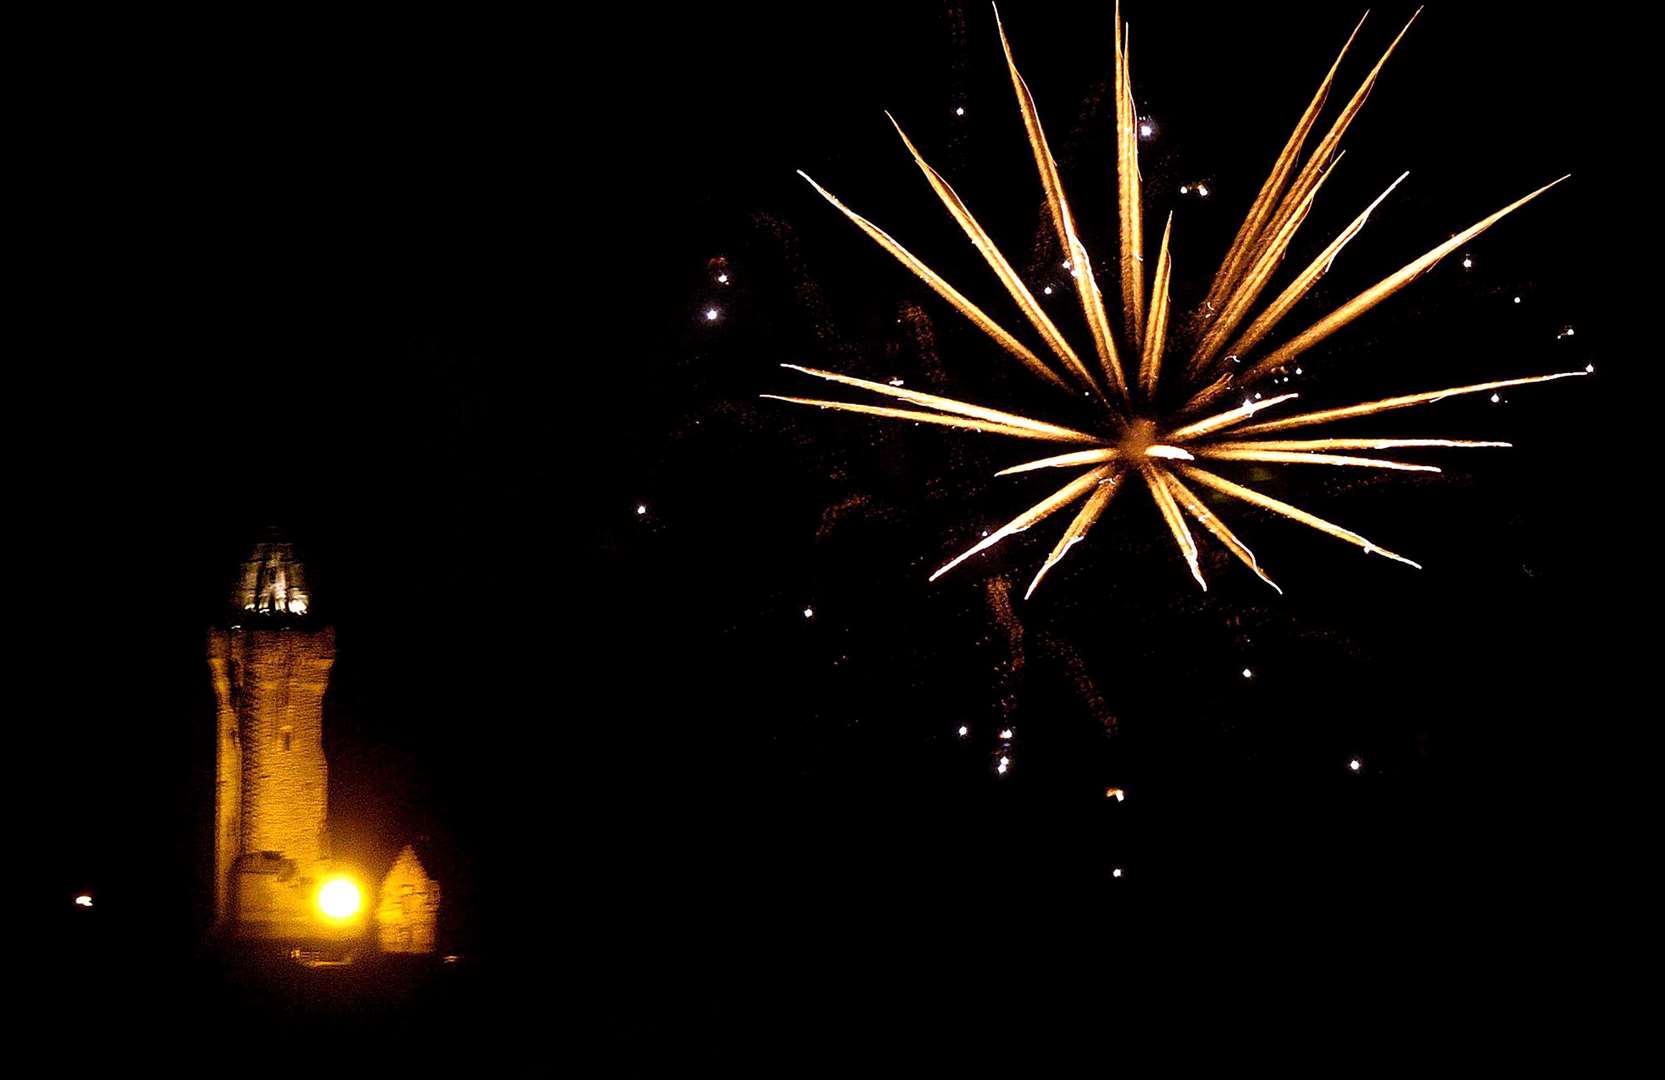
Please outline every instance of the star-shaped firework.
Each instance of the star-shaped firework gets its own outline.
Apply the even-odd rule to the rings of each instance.
[[[1396,179],[1266,305],[1259,303],[1334,163],[1340,158],[1339,143],[1406,29],[1400,32],[1302,164],[1299,156],[1314,128],[1356,28],[1297,123],[1192,318],[1170,334],[1171,214],[1161,240],[1148,294],[1145,289],[1137,117],[1129,79],[1128,38],[1117,7],[1115,18],[1116,171],[1120,226],[1119,270],[1124,338],[1119,346],[1031,96],[1000,26],[1003,50],[1046,200],[1093,342],[1096,366],[1082,360],[956,193],[896,125],[904,143],[935,192],[1022,311],[1053,356],[1043,359],[887,234],[804,175],[822,196],[1037,376],[1069,395],[1086,394],[1103,407],[1101,430],[1084,431],[943,397],[793,364],[792,370],[912,404],[918,408],[767,395],[778,400],[1058,444],[1070,449],[1004,469],[999,476],[1054,468],[1086,470],[932,574],[933,580],[968,558],[1078,502],[1083,503],[1031,582],[1026,597],[1100,517],[1117,491],[1135,478],[1149,490],[1195,580],[1206,589],[1188,516],[1275,589],[1253,554],[1196,494],[1193,484],[1257,506],[1410,566],[1419,565],[1331,522],[1217,474],[1203,462],[1247,461],[1436,472],[1436,467],[1336,451],[1508,446],[1504,443],[1391,437],[1267,438],[1282,432],[1508,387],[1587,374],[1577,370],[1422,392],[1250,423],[1251,417],[1299,396],[1252,394],[1255,384],[1286,371],[1297,358],[1401,289],[1501,219],[1561,181],[1539,188],[1466,228],[1270,350],[1260,348],[1404,176]]]

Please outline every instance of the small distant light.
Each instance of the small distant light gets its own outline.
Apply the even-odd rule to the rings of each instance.
[[[955,108],[955,115],[963,117],[965,114],[965,110],[963,106]]]
[[[805,619],[809,619],[813,617],[814,611],[812,607],[807,607],[803,609],[802,614]]]
[[[1300,375],[1303,373],[1302,369],[1298,367],[1295,372],[1296,375]]]
[[[1141,121],[1139,128],[1139,134],[1141,138],[1149,139],[1154,136],[1155,130],[1154,125],[1149,121]]]
[[[1356,757],[1349,760],[1348,765],[1349,770],[1356,773],[1362,769],[1362,761]]]
[[[1500,403],[1501,399],[1499,394],[1493,393],[1490,398],[1491,403]]]
[[[989,534],[988,530],[983,530],[981,534],[982,537],[986,538]]]
[[[1182,195],[1188,194],[1189,190],[1189,185],[1181,185],[1178,192]]]
[[[1465,255],[1462,260],[1461,264],[1464,269],[1472,269],[1473,265],[1473,261],[1471,256]]]
[[[1123,876],[1123,872],[1121,868],[1117,867],[1112,870],[1112,877],[1119,879]]]
[[[716,307],[706,309],[704,313],[705,318],[708,322],[715,321],[719,318],[720,312]]]
[[[1513,303],[1518,305],[1522,302],[1522,298],[1518,295],[1513,297]]]
[[[1043,288],[1043,293],[1046,295],[1051,295],[1053,292],[1052,286],[1048,285]]]
[[[729,281],[729,276],[725,273],[723,273],[718,275],[716,279],[719,284],[727,284]]]
[[[899,377],[895,377],[887,381],[893,387],[900,387],[904,385],[904,380]]]
[[[1119,802],[1125,801],[1125,793],[1123,789],[1119,787],[1111,787],[1106,790],[1106,798],[1112,798]]]
[[[1210,192],[1205,184],[1199,184],[1197,187],[1197,194],[1201,197],[1207,198]]]
[[[1011,740],[1014,736],[1014,730],[1011,728],[1007,728],[999,731],[999,738],[1003,740]]]
[[[998,762],[996,770],[998,774],[1005,774],[1009,768],[1009,760],[1003,756]]]
[[[1575,328],[1569,325],[1563,328],[1557,335],[1557,339],[1575,336]]]
[[[1253,673],[1251,668],[1246,667],[1242,670],[1241,674],[1243,678],[1248,679],[1252,678]]]
[[[1262,400],[1262,394],[1258,392],[1255,395],[1255,400]]]
[[[1594,373],[1595,369],[1593,363],[1588,363],[1585,369],[1586,373]]]
[[[93,900],[91,896],[86,894],[79,894],[74,899],[74,903],[78,906],[84,908],[91,908],[93,905]]]
[[[461,958],[455,954],[447,954],[442,957],[442,962],[448,964],[456,964]]]
[[[1065,259],[1062,264],[1063,268],[1067,270],[1072,269],[1072,263],[1070,259]]]
[[[641,517],[647,513],[647,508],[645,504],[639,504],[636,508],[636,514]]]
[[[962,725],[957,729],[957,733],[960,737],[964,737],[968,735],[968,728],[966,725]]]

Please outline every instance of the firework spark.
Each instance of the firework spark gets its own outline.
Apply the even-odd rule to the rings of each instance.
[[[1079,234],[1034,101],[996,13],[1002,48],[1052,224],[1073,280],[1098,363],[1096,372],[1069,344],[963,201],[891,117],[908,153],[1032,326],[1053,360],[1024,344],[889,235],[804,175],[817,192],[1040,379],[1072,395],[1087,394],[1102,407],[1103,432],[1083,431],[957,400],[796,365],[782,365],[802,374],[906,402],[916,409],[769,394],[777,400],[1077,447],[1005,468],[998,475],[1087,467],[1062,486],[931,574],[932,581],[967,559],[1079,502],[1081,507],[1028,586],[1027,597],[1100,518],[1117,491],[1135,477],[1148,490],[1194,579],[1206,590],[1192,519],[1262,580],[1277,589],[1250,549],[1205,505],[1186,480],[1415,568],[1420,565],[1332,522],[1219,475],[1201,462],[1255,462],[1438,473],[1437,466],[1331,451],[1504,447],[1501,442],[1361,436],[1268,440],[1248,437],[1354,418],[1456,397],[1588,374],[1581,371],[1522,377],[1399,396],[1248,424],[1249,417],[1298,397],[1291,392],[1222,409],[1220,399],[1245,392],[1367,312],[1560,180],[1544,185],[1461,231],[1267,352],[1255,351],[1331,266],[1405,175],[1397,178],[1252,318],[1258,303],[1341,153],[1339,143],[1415,16],[1394,39],[1303,163],[1298,162],[1361,20],[1305,110],[1244,220],[1199,307],[1187,321],[1172,320],[1170,298],[1172,215],[1167,218],[1147,293],[1136,119],[1129,67],[1130,35],[1115,13],[1116,191],[1120,223],[1118,260],[1124,351],[1119,348],[1088,251]]]

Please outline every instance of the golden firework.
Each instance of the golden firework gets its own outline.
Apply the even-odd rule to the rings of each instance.
[[[1070,450],[1011,466],[998,475],[1088,467],[1064,485],[933,573],[932,581],[968,558],[1076,503],[1082,504],[1028,587],[1026,597],[1102,515],[1115,493],[1132,480],[1147,488],[1194,578],[1206,590],[1189,517],[1276,590],[1253,553],[1197,496],[1193,484],[1262,508],[1406,565],[1420,565],[1329,521],[1219,475],[1203,463],[1240,461],[1437,472],[1434,466],[1333,451],[1508,446],[1500,442],[1358,436],[1306,439],[1249,438],[1473,394],[1586,374],[1585,370],[1524,377],[1411,394],[1252,423],[1250,417],[1298,397],[1292,392],[1222,408],[1222,398],[1241,395],[1380,303],[1513,211],[1561,181],[1542,186],[1465,229],[1268,351],[1258,347],[1323,275],[1384,199],[1405,178],[1402,174],[1254,316],[1250,318],[1340,153],[1339,143],[1415,14],[1389,46],[1304,162],[1299,157],[1321,113],[1356,26],[1295,127],[1245,218],[1191,323],[1171,333],[1171,213],[1165,226],[1146,293],[1137,124],[1129,72],[1129,39],[1117,6],[1115,17],[1116,160],[1123,353],[1114,334],[1090,255],[1079,236],[1035,105],[996,13],[1002,47],[1054,230],[1066,259],[1093,344],[1096,369],[1083,361],[958,195],[890,118],[925,178],[1039,335],[1050,359],[1023,343],[895,240],[800,172],[817,192],[1038,377],[1072,395],[1085,392],[1102,406],[1105,431],[1082,431],[940,396],[796,365],[783,365],[801,373],[907,403],[917,408],[769,395],[777,400],[1071,446]],[[1162,378],[1184,380],[1178,408],[1157,405]]]

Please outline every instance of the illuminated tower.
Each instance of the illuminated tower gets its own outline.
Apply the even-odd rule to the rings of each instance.
[[[308,619],[310,600],[304,572],[289,543],[274,540],[258,544],[243,566],[227,625],[209,631],[208,656],[217,700],[214,889],[215,925],[240,936],[283,937],[316,931],[315,896],[332,869],[326,828],[327,770],[323,747],[322,703],[335,653],[333,628],[314,626]]]

